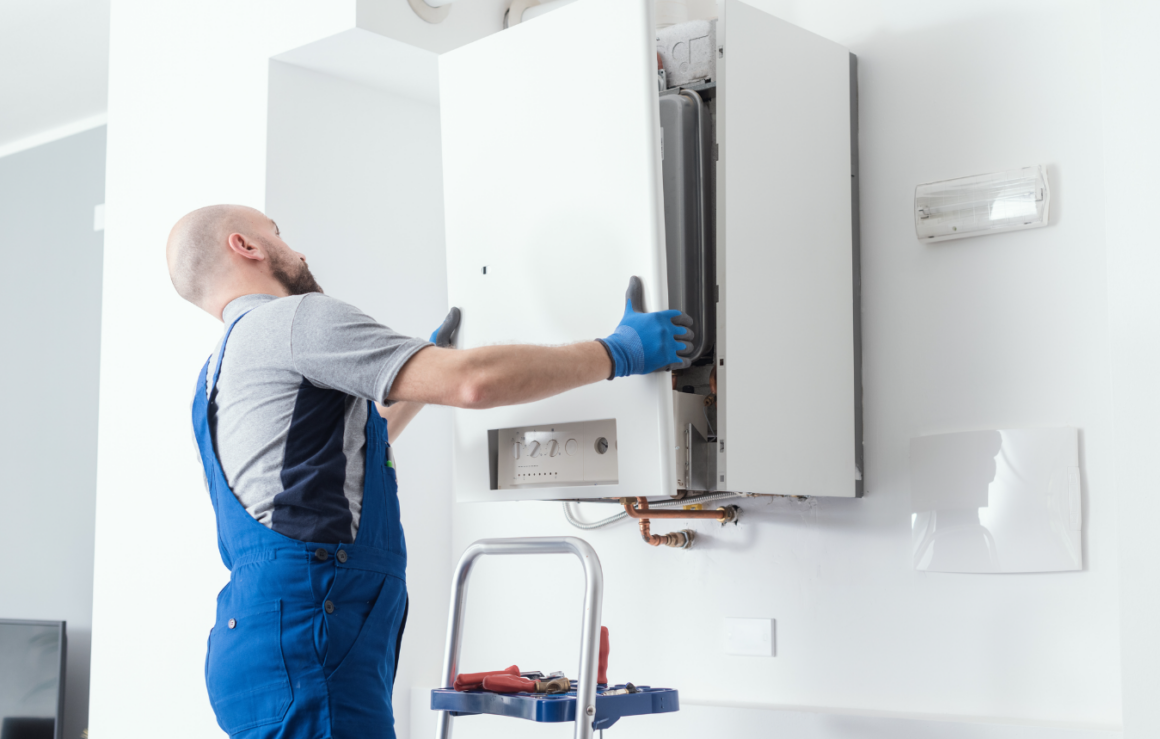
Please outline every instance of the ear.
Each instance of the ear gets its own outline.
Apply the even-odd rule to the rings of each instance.
[[[228,248],[235,254],[244,258],[259,261],[263,260],[267,257],[260,245],[241,234],[237,233],[231,233],[227,240]]]

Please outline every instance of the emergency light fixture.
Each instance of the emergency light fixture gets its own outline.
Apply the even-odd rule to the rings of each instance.
[[[1048,225],[1050,196],[1046,165],[1037,165],[1024,168],[918,185],[915,191],[915,222],[917,237],[922,241],[940,241],[1044,226]]]

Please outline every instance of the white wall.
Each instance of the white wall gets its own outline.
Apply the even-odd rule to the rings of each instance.
[[[1101,3],[1104,41],[1105,112],[1105,174],[1107,185],[1108,282],[1111,306],[1112,392],[1114,397],[1115,459],[1120,528],[1124,702],[1125,735],[1131,738],[1160,736],[1160,674],[1155,667],[1160,657],[1160,587],[1160,538],[1154,533],[1160,510],[1155,462],[1160,442],[1160,393],[1156,390],[1160,369],[1160,289],[1160,239],[1148,216],[1160,200],[1160,189],[1152,172],[1160,154],[1155,122],[1160,116],[1160,91],[1155,83],[1160,56],[1155,40],[1160,27],[1160,4],[1127,0],[1106,0]]]
[[[383,323],[410,335],[426,337],[442,322],[447,307],[438,108],[292,65],[271,63],[266,207],[290,245],[307,255],[314,273],[329,294],[358,306]],[[410,609],[396,684],[395,717],[399,736],[409,736],[410,685],[438,682],[447,608],[450,565],[450,469],[446,461],[451,439],[450,411],[439,407],[426,409],[395,443],[409,558],[408,575]]]
[[[302,46],[379,23],[375,30],[419,46],[441,43],[404,3],[393,0],[216,0],[180,5],[131,0],[113,0],[111,12],[107,223],[103,303],[95,568],[92,737],[155,737],[160,726],[172,737],[218,735],[203,682],[205,639],[213,620],[214,596],[229,576],[216,554],[214,523],[190,433],[189,403],[196,375],[222,326],[175,296],[166,271],[163,246],[171,225],[186,212],[209,203],[231,202],[265,207],[270,59]],[[336,293],[346,293],[400,329],[427,335],[440,321],[446,308],[442,274],[414,283],[412,312],[400,317],[400,297],[383,277],[379,295],[347,267],[323,270]],[[447,570],[447,490],[429,482],[406,490],[412,560]],[[427,592],[412,563],[412,593],[417,597],[407,645],[441,643],[442,618],[443,576],[429,578],[440,585]],[[461,43],[500,29],[503,3],[491,0],[455,10]],[[401,461],[429,453],[420,442],[447,421],[434,412],[421,419],[400,447]],[[425,682],[438,674],[420,648],[405,646],[400,671]],[[334,211],[313,211],[301,222],[288,212],[278,216],[306,234],[317,233],[319,219],[351,212],[333,199]],[[436,261],[405,251],[392,254],[390,263],[417,273],[439,263],[441,246],[430,247]],[[413,184],[393,182],[375,192],[404,193]],[[375,235],[391,237],[391,223],[377,222]],[[431,518],[420,522],[418,506],[431,503]],[[360,237],[370,229],[363,220],[356,228]],[[280,198],[276,182],[268,194]]]
[[[740,527],[695,526],[703,535],[692,552],[650,550],[629,523],[584,535],[601,553],[606,576],[605,622],[612,631],[611,678],[677,687],[688,700],[1048,723],[1114,729],[1121,724],[1117,535],[1112,470],[1103,197],[1099,4],[1073,1],[924,3],[911,0],[754,1],[765,10],[848,46],[860,57],[867,496],[862,500],[742,502],[747,514]],[[909,560],[908,438],[943,430],[1070,424],[1082,428],[1086,569],[1076,573],[993,577],[915,573]],[[524,669],[575,669],[580,570],[564,560],[546,565],[499,559],[481,565],[472,596],[462,668],[469,671],[517,663]],[[918,183],[1033,164],[1049,164],[1056,207],[1047,229],[930,246],[917,243],[912,222],[913,187]],[[456,505],[454,542],[456,553],[477,537],[573,533],[554,504]],[[722,652],[722,619],[729,616],[776,617],[779,655],[771,659],[728,657]],[[458,736],[484,736],[483,724],[461,721]]]
[[[63,738],[76,739],[87,726],[92,603],[98,373],[100,344],[102,233],[93,230],[93,208],[104,201],[106,130],[102,127],[0,158],[0,247],[6,280],[0,295],[0,343],[4,348],[0,371],[0,387],[5,388],[0,440],[0,537],[10,555],[8,566],[0,568],[0,619],[67,620],[68,656],[65,689],[66,700]]]
[[[267,76],[270,56],[354,26],[354,0],[258,0],[242,3],[220,0],[175,5],[144,0],[113,0],[111,16],[107,213],[103,306],[94,593],[91,734],[94,739],[142,739],[220,736],[204,688],[205,641],[213,622],[215,595],[229,577],[218,557],[214,522],[191,434],[190,402],[198,371],[220,334],[221,324],[178,298],[168,280],[163,243],[178,217],[203,204],[227,202],[263,206],[265,191]]]
[[[1121,721],[1119,566],[1112,459],[1135,520],[1124,523],[1125,589],[1124,652],[1150,644],[1156,561],[1146,529],[1152,354],[1126,351],[1109,368],[1109,343],[1127,350],[1154,333],[1147,226],[1114,234],[1110,277],[1105,255],[1104,150],[1112,153],[1107,174],[1124,172],[1151,140],[1143,124],[1102,129],[1101,56],[1120,77],[1104,113],[1118,122],[1156,102],[1139,94],[1154,60],[1125,53],[1120,45],[1142,32],[1135,2],[1096,0],[926,3],[915,0],[754,0],[754,4],[850,47],[861,58],[867,497],[859,501],[749,503],[744,524],[724,530],[702,524],[698,549],[686,553],[648,549],[627,524],[586,535],[602,555],[607,583],[605,622],[613,630],[612,677],[678,687],[688,704],[771,706],[1103,728],[1114,733]],[[270,179],[284,167],[327,174],[335,196],[318,187],[311,202],[265,178],[268,57],[353,26],[351,3],[201,3],[197,8],[115,0],[111,58],[110,125],[93,682],[93,737],[203,736],[214,731],[200,673],[215,591],[226,577],[213,552],[213,525],[188,433],[188,400],[194,374],[221,328],[171,294],[160,249],[171,223],[185,211],[208,202],[299,203],[303,214],[279,213],[291,239],[318,262],[323,284],[401,329],[421,334],[441,318],[435,256],[390,251],[389,259],[424,276],[406,285],[407,294],[434,291],[414,306],[343,264],[328,234],[377,239],[363,215],[375,202],[348,187],[311,150],[274,157],[277,141],[339,124],[321,111],[294,131],[271,119]],[[912,435],[955,429],[1052,423],[1083,428],[1086,569],[1079,573],[1001,577],[919,574],[910,569],[906,447]],[[484,561],[473,586],[464,667],[574,668],[581,578],[573,562]],[[1056,203],[1051,228],[930,247],[914,240],[910,201],[916,183],[1042,162],[1051,166]],[[446,419],[429,413],[400,445],[412,559],[412,591],[432,621],[410,628],[401,671],[414,686],[436,679],[428,655],[441,648],[448,556],[438,518],[418,521],[417,498],[446,501],[445,482],[413,479],[406,470],[447,470],[427,459]],[[573,533],[552,504],[454,505],[451,557],[480,537]],[[778,618],[778,656],[772,660],[724,656],[720,620],[728,615]],[[1155,734],[1153,650],[1125,661],[1127,716]],[[687,721],[669,721],[673,736],[695,736],[701,713],[690,710]],[[494,722],[459,721],[459,737],[492,735]],[[421,35],[401,19],[385,31],[420,45]],[[780,724],[738,716],[737,735]],[[1146,189],[1121,212],[1137,213],[1151,203]],[[1113,435],[1109,383],[1114,379],[1119,404]],[[432,583],[416,585],[420,549]],[[343,103],[382,110],[361,93]],[[1108,330],[1108,285],[1119,294]],[[341,103],[330,81],[314,93]],[[1107,194],[1132,192],[1128,179]]]

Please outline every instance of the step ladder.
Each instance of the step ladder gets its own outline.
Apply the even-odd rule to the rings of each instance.
[[[680,709],[677,690],[641,687],[637,693],[616,695],[599,695],[597,691],[597,672],[603,591],[603,575],[597,552],[585,541],[576,537],[536,537],[479,540],[468,547],[461,557],[454,575],[442,680],[443,687],[432,691],[431,709],[439,711],[436,739],[450,739],[453,717],[486,713],[543,722],[575,721],[574,739],[592,739],[596,730],[608,728],[623,716],[671,712]],[[571,692],[557,695],[527,694],[500,694],[483,691],[457,692],[451,687],[458,673],[468,580],[475,561],[482,555],[534,555],[567,553],[575,555],[583,566],[585,577],[580,653],[580,673]]]

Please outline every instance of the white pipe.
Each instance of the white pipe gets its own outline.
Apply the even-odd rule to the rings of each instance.
[[[525,10],[521,18],[521,22],[527,21],[531,19],[574,2],[576,0],[548,0]]]

